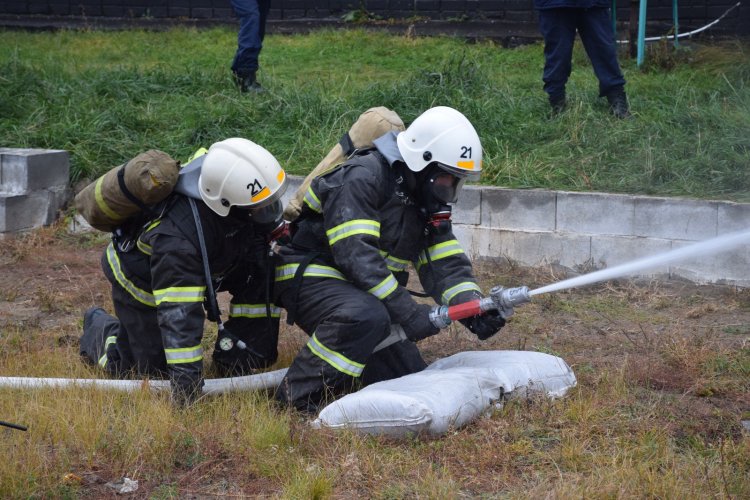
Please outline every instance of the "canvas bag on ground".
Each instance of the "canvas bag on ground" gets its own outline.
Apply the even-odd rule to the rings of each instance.
[[[405,127],[403,122],[397,113],[383,106],[367,109],[357,120],[337,145],[333,147],[323,160],[308,174],[297,191],[286,206],[284,213],[284,218],[289,221],[293,221],[300,213],[304,196],[312,180],[322,174],[346,160],[355,150],[373,147],[373,141],[390,131],[403,131]]]
[[[151,206],[165,199],[173,190],[178,178],[179,163],[164,152],[156,150],[150,150],[136,156],[124,165],[113,168],[80,191],[75,198],[75,206],[77,210],[92,227],[105,232],[113,231],[131,217],[142,211],[144,206]]]

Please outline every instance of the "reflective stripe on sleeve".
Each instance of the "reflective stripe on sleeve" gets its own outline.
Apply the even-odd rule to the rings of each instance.
[[[368,290],[368,294],[369,293],[382,300],[392,293],[397,287],[398,283],[396,279],[393,275],[390,275],[382,281],[377,285]]]
[[[229,316],[232,317],[259,318],[267,318],[267,311],[266,304],[232,304],[230,308]],[[281,308],[274,305],[270,304],[271,317],[276,318],[280,317]]]
[[[205,286],[195,286],[191,287],[171,287],[163,289],[154,290],[154,295],[157,306],[164,302],[178,303],[199,302],[203,301],[206,288]]]
[[[338,225],[325,232],[329,241],[329,245],[333,246],[337,242],[345,238],[360,234],[365,234],[380,238],[380,223],[374,220],[356,219]]]
[[[317,196],[314,192],[311,186],[309,186],[308,189],[303,198],[303,202],[312,210],[317,213],[322,213],[322,204]]]
[[[467,291],[478,291],[481,295],[481,289],[476,283],[472,282],[462,282],[444,291],[441,297],[443,305],[448,305],[453,298],[460,293]]]
[[[124,289],[134,298],[138,301],[148,306],[152,307],[156,306],[154,295],[139,288],[126,278],[124,273],[122,270],[119,258],[111,242],[106,249],[106,255],[109,265],[118,284]]]
[[[465,253],[464,252],[458,241],[454,239],[432,246],[427,249],[430,261],[436,261],[453,255]],[[422,252],[419,257],[418,267],[420,267],[428,262],[425,252]]]
[[[306,345],[312,353],[319,357],[337,370],[353,377],[359,377],[362,373],[365,365],[350,360],[341,354],[334,351],[324,346],[317,338],[314,333]]]
[[[388,254],[387,252],[381,250],[380,253],[386,263],[387,268],[391,271],[397,272],[404,271],[408,265],[409,261],[402,259],[400,259]]]
[[[106,338],[103,349],[103,355],[98,359],[98,364],[101,368],[105,368],[108,360],[107,352],[110,345],[114,344],[116,341],[116,336],[110,336]]]
[[[309,264],[305,269],[303,275],[307,277],[333,278],[346,281],[345,276],[339,271],[333,267],[315,264]],[[278,282],[285,281],[293,278],[300,264],[294,264],[288,264],[281,266],[277,266],[275,272],[275,281]]]
[[[203,359],[203,349],[199,344],[198,346],[182,348],[164,348],[167,364],[175,364],[190,363],[200,361]]]

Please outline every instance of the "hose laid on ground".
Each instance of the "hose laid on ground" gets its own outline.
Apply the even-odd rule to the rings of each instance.
[[[726,11],[718,18],[710,23],[702,27],[692,31],[686,33],[682,33],[678,34],[676,38],[688,37],[706,30],[713,26],[719,22],[731,12],[731,11],[740,6],[741,2],[737,2],[736,4],[731,7]],[[664,39],[673,39],[676,37],[673,35],[671,36],[658,36],[648,37],[644,38],[644,41],[658,41]],[[617,40],[617,44],[618,43],[622,44],[631,42],[628,40]]]
[[[144,389],[159,390],[170,389],[169,380],[127,380],[93,379],[45,378],[23,377],[0,377],[0,387],[24,389],[80,387],[117,390],[131,392]],[[211,379],[206,379],[202,394],[220,394],[232,392],[242,392],[276,388],[281,382],[288,368],[273,371],[238,377]]]

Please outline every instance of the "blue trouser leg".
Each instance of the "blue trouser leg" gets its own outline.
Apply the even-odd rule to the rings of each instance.
[[[258,61],[265,33],[265,24],[270,5],[270,0],[230,0],[233,8],[240,21],[240,26],[238,34],[238,48],[231,67],[232,71],[239,76],[245,76],[257,70],[259,66]]]
[[[603,8],[591,8],[584,11],[580,17],[578,25],[578,31],[587,54],[592,64],[594,72],[599,81],[599,95],[604,96],[615,90],[622,89],[626,83],[617,60],[617,52],[616,43],[610,20],[609,9]]]
[[[548,9],[539,11],[539,20],[540,30],[545,42],[544,50],[545,62],[543,75],[544,89],[551,101],[560,100],[565,94],[565,86],[571,72],[571,63],[573,47],[576,30],[576,22],[575,9],[560,9]]]

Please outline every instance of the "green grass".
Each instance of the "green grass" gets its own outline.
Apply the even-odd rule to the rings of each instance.
[[[0,146],[67,149],[71,152],[72,181],[96,176],[147,148],[159,148],[184,161],[196,148],[232,136],[248,137],[269,149],[291,173],[305,174],[320,160],[363,110],[380,104],[396,110],[407,123],[431,105],[450,105],[466,113],[480,133],[486,154],[483,183],[511,187],[615,192],[750,201],[750,59],[747,45],[738,42],[715,46],[687,45],[677,53],[664,47],[654,46],[642,71],[631,59],[621,58],[635,120],[619,121],[608,114],[605,101],[597,96],[597,82],[580,46],[574,55],[574,70],[568,86],[570,109],[552,120],[541,88],[542,48],[540,44],[506,50],[492,43],[468,44],[453,38],[409,38],[359,30],[318,32],[310,35],[268,36],[262,55],[260,79],[268,91],[260,95],[242,95],[232,87],[228,69],[237,39],[233,29],[196,30],[180,28],[162,32],[129,31],[111,32],[66,31],[47,33],[0,31]]]

